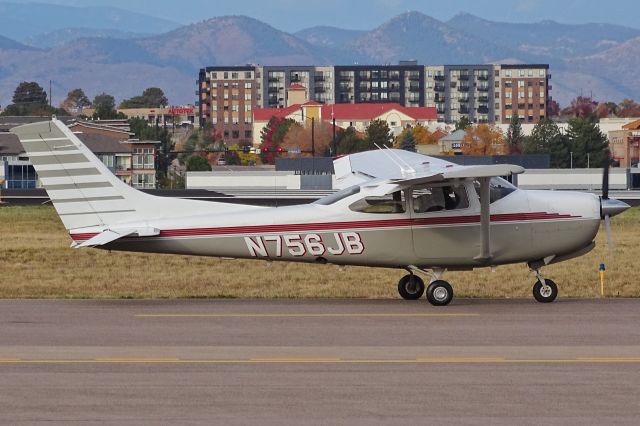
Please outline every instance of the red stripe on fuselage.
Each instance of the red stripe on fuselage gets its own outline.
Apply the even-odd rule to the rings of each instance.
[[[406,227],[432,225],[448,225],[480,223],[480,215],[469,215],[467,216],[447,216],[423,218],[338,222],[307,223],[293,224],[262,225],[207,228],[192,228],[161,230],[159,237],[167,237],[249,234],[258,234],[292,232],[301,232],[364,229]],[[491,215],[491,222],[507,222],[528,221],[575,218],[582,217],[568,214],[537,212],[530,213],[500,214]],[[97,233],[85,233],[81,234],[71,234],[73,241],[85,241],[97,235]]]

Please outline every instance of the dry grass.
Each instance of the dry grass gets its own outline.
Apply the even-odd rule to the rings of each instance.
[[[397,298],[396,282],[405,271],[352,267],[341,270],[334,266],[311,265],[238,260],[234,261],[195,257],[107,252],[91,249],[76,250],[69,248],[70,241],[52,207],[2,207],[0,211],[0,298],[146,298],[231,297],[268,298],[318,297],[323,298]],[[610,296],[640,297],[640,272],[636,265],[640,235],[640,208],[635,208],[614,219],[613,228],[617,248],[613,257],[607,253],[604,233],[599,234],[596,249],[586,256],[547,268],[545,274],[559,283],[561,296],[595,297],[599,295],[598,264],[604,261],[607,265],[606,293]],[[534,277],[523,264],[502,267],[493,272],[483,268],[474,272],[448,273],[446,277],[453,285],[457,296],[476,297],[530,297]]]

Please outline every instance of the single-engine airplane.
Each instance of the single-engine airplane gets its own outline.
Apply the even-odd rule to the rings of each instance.
[[[61,122],[54,117],[49,121],[20,126],[11,130],[20,140],[76,248],[94,247],[99,249],[344,265],[371,266],[406,269],[409,273],[399,280],[398,289],[403,299],[419,299],[425,292],[425,283],[418,273],[430,277],[425,296],[432,305],[448,305],[453,297],[453,288],[442,278],[446,270],[466,270],[523,262],[537,275],[532,295],[540,302],[552,302],[559,292],[556,284],[541,273],[544,266],[581,256],[591,250],[602,218],[609,229],[609,218],[628,209],[628,204],[608,197],[608,170],[603,174],[603,196],[577,192],[520,190],[500,177],[523,173],[523,167],[511,165],[461,166],[435,158],[400,150],[385,149],[348,155],[334,161],[336,180],[341,190],[310,204],[276,208],[159,197],[140,192],[122,182]]]

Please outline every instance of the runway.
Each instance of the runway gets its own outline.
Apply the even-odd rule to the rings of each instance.
[[[457,300],[446,308],[435,308],[425,301],[377,300],[118,300],[114,301],[64,300],[0,300],[0,424],[88,424],[101,423],[124,424],[439,424],[638,424],[640,406],[640,300],[562,300],[546,306],[530,300]]]

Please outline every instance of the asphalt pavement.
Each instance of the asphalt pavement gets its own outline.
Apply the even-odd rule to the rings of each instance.
[[[640,408],[640,300],[583,300],[561,299],[552,304],[539,304],[531,300],[457,300],[447,307],[435,308],[425,301],[377,300],[50,300],[0,300],[0,424],[277,424],[494,424],[505,425],[522,424],[639,424]]]

